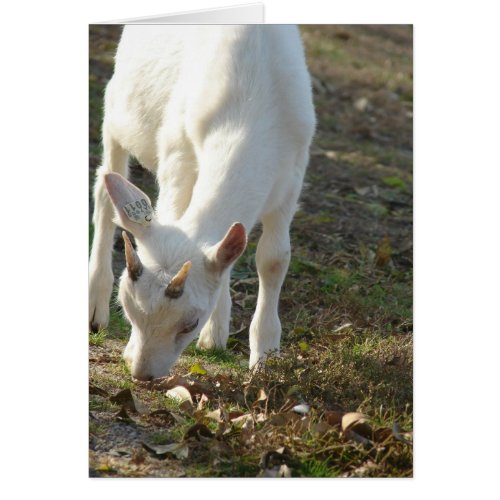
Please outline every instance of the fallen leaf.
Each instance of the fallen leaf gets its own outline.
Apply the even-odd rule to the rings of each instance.
[[[195,363],[195,364],[191,366],[189,374],[196,374],[203,375],[207,374],[207,371],[203,368],[201,364],[197,363]]]
[[[130,423],[134,423],[133,419],[129,416],[124,406],[115,415],[115,419],[121,422]]]
[[[174,376],[158,378],[153,380],[149,383],[149,388],[153,390],[167,390],[172,388],[178,385],[183,385],[187,384],[187,379],[178,375],[174,375]]]
[[[166,392],[166,396],[175,400],[179,402],[188,401],[192,402],[193,404],[192,398],[190,393],[185,387],[181,386],[175,386],[174,388],[170,389]]]
[[[149,443],[143,442],[142,444],[144,448],[150,452],[154,453],[158,458],[164,458],[168,454],[172,454],[178,459],[184,459],[188,458],[189,452],[189,448],[187,444],[182,442],[180,443],[174,443],[163,445],[154,445]]]
[[[251,414],[245,414],[238,417],[231,419],[231,423],[237,428],[245,426],[245,424],[249,421],[253,422],[253,418]]]
[[[207,426],[201,423],[195,424],[187,430],[184,439],[189,439],[187,438],[193,437],[199,441],[203,438],[207,438],[210,439],[214,438],[214,435]]]
[[[329,411],[325,412],[325,418],[327,423],[331,426],[338,426],[340,427],[342,422],[342,418],[345,414],[345,412],[337,411]]]
[[[264,390],[264,389],[260,388],[258,393],[257,398],[253,404],[254,405],[256,405],[258,402],[267,400],[268,397]]]
[[[397,440],[405,443],[411,445],[413,444],[413,433],[409,432],[403,432],[397,422],[395,422],[392,429],[392,433],[395,439],[397,439]]]
[[[108,396],[108,392],[105,390],[93,384],[89,384],[89,394],[103,396]]]
[[[178,386],[184,387],[194,396],[205,394],[209,396],[213,393],[209,385],[198,380],[175,375],[167,378],[156,379],[148,383],[149,384],[148,388],[154,390],[168,390]]]
[[[350,429],[348,429],[348,430],[344,432],[344,437],[349,440],[351,440],[358,443],[362,445],[366,448],[371,448],[375,445],[374,444],[371,440],[365,437]]]
[[[212,390],[210,386],[206,383],[202,382],[198,380],[189,380],[186,388],[188,389],[192,396],[200,396],[204,394],[210,397],[212,394]]]
[[[231,421],[233,421],[240,417],[244,415],[244,413],[240,411],[229,411],[228,414],[228,419]]]
[[[209,398],[204,394],[202,394],[197,406],[197,411],[203,411],[205,407],[209,400]]]
[[[164,425],[173,423],[176,421],[172,413],[168,410],[164,409],[161,409],[150,412],[148,416],[154,419],[156,421],[154,422],[159,422]]]
[[[218,422],[222,422],[221,412],[220,407],[219,409],[208,412],[205,415],[205,417],[216,421]]]
[[[297,344],[302,352],[308,352],[309,350],[309,346],[306,342],[302,341]]]
[[[364,437],[368,438],[372,438],[372,431],[371,427],[368,422],[368,418],[364,414],[357,412],[350,412],[343,415],[342,418],[341,427],[343,432],[352,431]]]
[[[260,413],[255,416],[255,421],[258,423],[262,423],[266,421],[267,421],[268,417],[263,413]]]
[[[105,463],[103,464],[101,464],[96,470],[100,472],[111,472],[115,470],[109,465],[110,464]]]
[[[145,413],[146,409],[145,405],[137,399],[130,389],[125,389],[112,396],[108,399],[113,403],[120,405],[124,408],[132,412],[137,413]]]
[[[182,386],[176,386],[166,392],[166,396],[177,401],[179,404],[179,408],[184,411],[188,412],[193,409],[193,401],[189,390]]]
[[[304,403],[294,406],[292,410],[296,413],[300,414],[301,415],[307,415],[305,414],[309,413],[310,409],[309,405],[308,405]]]
[[[393,435],[392,430],[388,428],[379,428],[374,431],[373,436],[374,441],[379,442],[383,442],[387,439]]]

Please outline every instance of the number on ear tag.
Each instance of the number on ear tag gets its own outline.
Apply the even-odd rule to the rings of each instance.
[[[124,206],[123,209],[128,218],[134,222],[147,226],[151,224],[152,219],[153,215],[153,210],[146,199],[141,199],[134,202],[129,203]]]

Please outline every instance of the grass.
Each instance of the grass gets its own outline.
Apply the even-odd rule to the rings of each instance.
[[[89,335],[89,345],[94,346],[100,346],[104,345],[107,335],[107,331],[102,329],[95,333],[90,332]]]
[[[315,78],[314,95],[318,119],[318,129],[299,209],[291,227],[292,258],[279,303],[283,332],[281,356],[270,358],[264,369],[252,374],[248,370],[248,330],[255,307],[258,285],[255,256],[259,227],[252,232],[247,250],[234,267],[231,284],[233,300],[232,331],[227,350],[201,351],[194,343],[186,349],[172,373],[208,388],[207,400],[200,401],[200,393],[193,392],[193,408],[187,409],[161,391],[133,381],[121,355],[131,330],[113,296],[109,328],[89,336],[90,382],[106,395],[90,395],[91,472],[103,476],[137,476],[252,477],[274,473],[285,464],[293,477],[408,477],[412,475],[413,384],[412,297],[412,76],[411,29],[399,26],[309,26],[302,28],[310,70]],[[99,27],[91,32],[90,129],[90,177],[99,163],[102,91],[112,68],[112,55],[119,31],[113,27]],[[328,420],[333,412],[362,412],[367,416],[373,435],[372,445],[365,447]],[[128,388],[146,409],[140,413],[129,413],[131,422],[118,421],[115,415],[121,407],[110,403],[109,396]],[[143,450],[142,441],[158,445],[183,442],[190,450],[186,459],[169,455],[159,458]],[[251,416],[253,424],[246,430],[233,421],[221,423],[209,415],[216,410]],[[154,192],[154,181],[134,167],[131,174],[149,192]],[[187,436],[195,423],[205,427],[217,437]],[[303,418],[289,409],[303,402],[311,407]],[[364,111],[357,110],[354,104],[362,97],[369,103]],[[121,454],[106,452],[119,447]],[[150,413],[162,409],[160,417]],[[123,256],[115,251],[115,261]],[[192,371],[197,363],[202,369]]]

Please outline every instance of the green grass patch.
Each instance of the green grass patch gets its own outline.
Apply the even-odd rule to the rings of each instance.
[[[208,372],[210,368],[209,365],[216,365],[221,368],[241,369],[241,359],[228,349],[217,349],[205,350],[197,348],[195,341],[183,352],[183,363],[189,366],[191,366],[196,363],[200,363]]]
[[[297,472],[302,477],[325,478],[338,477],[341,475],[341,471],[337,467],[332,467],[329,460],[318,460],[313,458],[304,461],[300,465]]]
[[[385,177],[382,179],[384,183],[388,186],[392,188],[398,189],[400,191],[404,192],[408,192],[408,188],[406,182],[399,178],[394,176],[388,176],[390,177]]]
[[[102,329],[95,333],[91,332],[89,332],[89,345],[94,346],[100,346],[104,345],[104,343],[107,337],[107,331],[104,329]]]
[[[96,435],[103,434],[106,432],[106,427],[97,423],[93,421],[89,421],[89,433],[92,434]]]

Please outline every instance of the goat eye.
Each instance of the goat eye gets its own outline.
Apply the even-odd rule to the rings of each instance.
[[[188,325],[182,330],[178,333],[179,335],[184,334],[186,334],[192,331],[198,326],[199,320],[198,318],[196,321]]]

